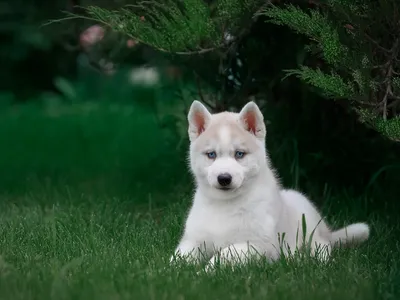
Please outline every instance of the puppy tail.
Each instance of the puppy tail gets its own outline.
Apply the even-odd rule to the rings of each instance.
[[[359,244],[365,241],[369,238],[370,230],[368,225],[364,223],[355,223],[348,226],[342,228],[336,231],[333,231],[331,235],[331,242],[336,243],[338,243],[342,245],[352,245]]]

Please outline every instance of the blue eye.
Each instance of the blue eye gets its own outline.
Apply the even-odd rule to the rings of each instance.
[[[235,153],[235,157],[236,159],[240,159],[244,157],[245,155],[245,153],[241,151],[236,151]]]
[[[215,159],[216,157],[216,152],[214,151],[210,151],[212,152],[207,152],[206,154],[209,159]]]

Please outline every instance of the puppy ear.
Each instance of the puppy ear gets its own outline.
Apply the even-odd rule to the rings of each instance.
[[[194,100],[190,108],[188,115],[189,129],[188,127],[189,138],[191,142],[195,140],[201,133],[205,131],[209,124],[211,119],[211,114],[204,105],[200,102],[196,100]]]
[[[242,109],[239,114],[239,121],[245,130],[256,136],[256,137],[260,139],[264,139],[266,135],[266,129],[263,116],[259,108],[255,102],[248,102]]]

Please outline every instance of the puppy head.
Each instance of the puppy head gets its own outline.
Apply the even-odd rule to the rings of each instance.
[[[236,196],[258,176],[261,167],[267,163],[266,158],[265,142],[266,130],[262,113],[254,102],[247,103],[239,113],[225,112],[217,114],[211,114],[204,105],[197,101],[193,101],[188,116],[189,126],[188,130],[190,141],[190,166],[198,185],[216,198],[228,199]]]

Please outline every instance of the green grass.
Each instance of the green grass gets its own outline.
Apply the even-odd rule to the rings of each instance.
[[[153,118],[141,112],[134,113],[135,107],[118,108],[107,105],[97,107],[89,113],[82,111],[82,107],[72,112],[57,108],[56,113],[30,107],[2,111],[0,121],[0,276],[0,299],[237,299],[400,299],[400,225],[396,189],[388,188],[381,182],[362,192],[346,187],[330,189],[320,185],[305,191],[327,215],[329,222],[337,226],[356,221],[367,221],[372,227],[371,239],[356,249],[337,249],[333,254],[334,261],[323,266],[310,259],[304,259],[297,262],[282,260],[272,264],[267,262],[246,266],[237,270],[221,269],[214,274],[198,273],[198,268],[182,264],[170,266],[168,261],[179,239],[186,214],[190,204],[192,184],[185,165],[186,153],[177,151],[168,144],[160,145],[160,141],[167,141],[165,133],[158,130]],[[308,172],[304,166],[300,167],[293,150],[279,140],[272,141],[271,155],[280,174],[284,174],[286,186],[300,185],[297,176]]]
[[[273,264],[263,263],[244,267],[237,270],[219,269],[215,274],[197,273],[200,269],[188,265],[169,266],[168,260],[178,240],[189,199],[186,194],[178,195],[166,195],[168,200],[180,196],[182,201],[167,206],[162,209],[136,208],[131,202],[119,199],[82,197],[71,202],[60,195],[45,205],[39,205],[36,199],[27,196],[23,205],[7,204],[1,205],[0,222],[0,299],[225,299],[399,299],[400,245],[398,241],[399,227],[391,228],[383,218],[369,218],[373,229],[371,241],[355,249],[338,249],[333,255],[335,261],[325,266],[308,259],[297,262],[279,261]],[[355,221],[350,215],[337,214],[342,220]],[[351,201],[355,200],[341,197],[341,201]],[[39,194],[35,197],[47,197]]]
[[[161,170],[173,163],[177,165],[182,164],[182,158],[177,156],[174,147],[176,141],[167,130],[161,130],[156,116],[140,106],[131,104],[89,101],[74,104],[30,105],[15,106],[0,111],[0,192],[15,193],[32,192],[32,188],[50,189],[54,186],[71,186],[83,193],[110,194],[128,194],[142,190],[148,190],[153,180],[158,183],[157,188],[159,192],[169,190],[176,177],[182,178],[181,171],[170,172],[167,177],[164,172],[154,172],[148,167],[156,160]],[[148,185],[143,189],[143,183]]]

